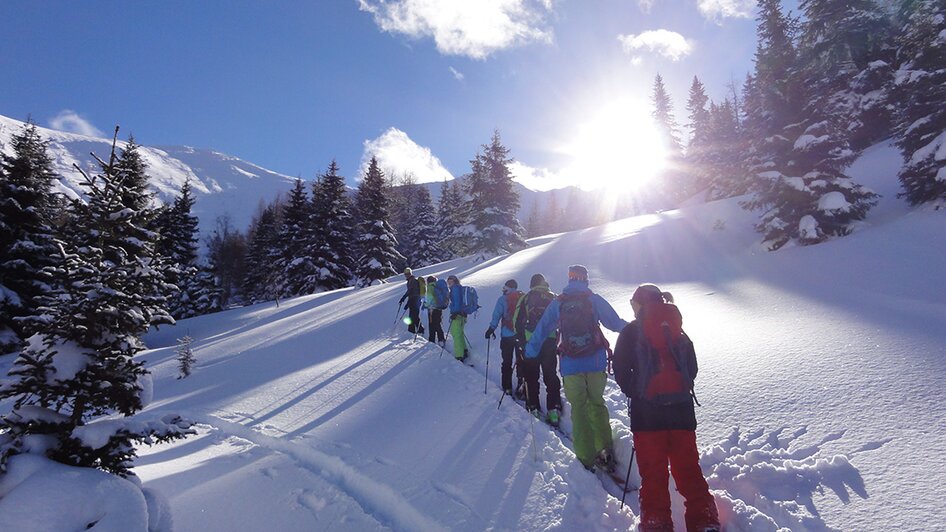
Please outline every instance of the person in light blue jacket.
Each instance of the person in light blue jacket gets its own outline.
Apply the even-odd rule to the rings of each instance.
[[[565,395],[571,406],[572,437],[576,456],[586,468],[592,470],[597,467],[613,473],[616,465],[613,452],[613,443],[608,410],[603,398],[607,375],[609,345],[598,324],[619,333],[627,324],[604,298],[590,291],[587,268],[581,265],[571,265],[568,270],[568,283],[560,295],[546,309],[525,348],[525,357],[531,359],[538,357],[544,338],[557,328],[560,332],[559,351],[561,355],[560,370],[563,377]]]
[[[502,358],[501,373],[501,385],[504,392],[510,395],[514,393],[512,386],[513,361],[514,355],[517,360],[521,358],[521,346],[517,345],[513,321],[513,317],[516,306],[522,294],[515,279],[508,279],[502,289],[502,294],[497,300],[489,326],[485,334],[485,339],[496,338],[495,330],[501,323],[501,332],[500,349]],[[517,363],[517,380],[521,386],[522,374]],[[516,390],[521,388],[517,385]]]

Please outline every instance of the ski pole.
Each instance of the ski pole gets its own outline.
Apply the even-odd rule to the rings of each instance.
[[[534,454],[534,461],[537,462],[538,461],[537,450],[535,439],[535,434],[534,425],[535,417],[533,413],[528,410],[529,390],[528,384],[526,381],[524,384],[527,400],[526,398],[527,406],[527,411],[530,418],[530,423],[532,439],[532,443]]]
[[[484,395],[487,394],[488,381],[489,365],[489,357],[490,353],[491,339],[487,338],[488,341],[487,346],[486,370],[486,375],[484,385]]]
[[[625,481],[624,487],[624,491],[622,495],[621,504],[621,508],[623,508],[627,492],[627,488],[636,450],[632,440],[632,450]],[[630,409],[630,400],[628,397],[628,416],[630,421],[631,410]]]
[[[449,338],[450,332],[450,331],[449,327],[444,337],[443,346],[442,344],[440,355],[441,360],[444,352],[445,348],[446,339]]]

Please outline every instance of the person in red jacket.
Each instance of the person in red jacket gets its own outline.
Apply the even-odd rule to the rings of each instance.
[[[615,380],[630,400],[630,418],[641,481],[639,497],[641,511],[639,531],[673,531],[668,476],[673,475],[677,489],[685,499],[685,519],[688,532],[707,532],[720,530],[717,506],[700,467],[695,433],[696,425],[692,384],[697,372],[696,358],[692,343],[682,329],[682,318],[670,294],[650,283],[637,287],[630,302],[636,319],[622,330],[616,344],[613,363]]]

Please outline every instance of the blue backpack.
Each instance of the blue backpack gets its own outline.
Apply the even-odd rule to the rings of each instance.
[[[478,303],[478,295],[475,288],[471,286],[462,286],[462,296],[460,313],[465,316],[475,313],[480,307]]]
[[[444,279],[438,279],[435,284],[433,290],[434,295],[433,300],[433,305],[435,309],[443,310],[449,306],[449,289],[447,283]]]

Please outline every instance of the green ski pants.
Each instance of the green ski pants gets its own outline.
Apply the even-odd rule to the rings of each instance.
[[[565,376],[563,380],[565,394],[571,406],[572,438],[576,455],[583,465],[590,467],[594,465],[596,455],[603,449],[613,449],[613,442],[608,409],[604,402],[603,394],[607,380],[607,373],[603,372],[581,373]]]
[[[466,341],[464,329],[466,317],[459,315],[451,321],[450,325],[449,332],[453,339],[454,354],[455,358],[459,359],[463,358],[466,347]]]

